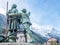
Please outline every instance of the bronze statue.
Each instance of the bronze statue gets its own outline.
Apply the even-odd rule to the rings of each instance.
[[[16,15],[18,15],[18,10],[16,9],[17,8],[17,5],[15,4],[12,5],[12,8],[8,11],[8,30],[9,30],[9,33],[8,34],[10,35],[10,34],[15,33],[11,36],[12,38],[10,39],[11,42],[11,39],[12,39],[13,42],[16,42],[16,38],[12,39],[13,37],[17,35],[17,28],[18,28],[18,23],[17,23],[18,22],[18,19]]]

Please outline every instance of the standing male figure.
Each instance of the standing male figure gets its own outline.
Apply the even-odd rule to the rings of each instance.
[[[40,40],[37,36],[36,38],[36,34],[35,36],[32,31],[30,29],[31,24],[29,16],[30,16],[30,11],[28,14],[25,8],[24,10],[23,8],[22,13],[22,22],[27,33],[27,42],[33,43],[38,41],[36,40]]]
[[[28,35],[26,36],[29,37],[27,38],[28,39],[27,42],[31,42],[32,41],[32,32],[30,31],[30,26],[31,26],[30,18],[29,17],[30,16],[30,12],[29,13],[27,13],[26,9],[24,9],[22,10],[22,23],[23,23],[24,27]],[[29,39],[28,38],[29,38]]]
[[[9,25],[9,30],[15,29],[14,30],[18,27],[17,26],[16,22],[17,23],[16,19],[14,19],[15,17],[13,15],[11,20],[11,17],[8,18],[10,18]],[[12,7],[8,12],[8,17],[9,15],[18,14],[18,10],[17,9],[16,10],[17,6],[16,4],[13,4]]]
[[[9,35],[11,35],[13,32],[13,35],[11,36],[12,38],[11,38],[13,42],[16,42],[16,39],[14,39],[13,36],[16,36],[17,34],[17,20],[16,16],[13,15],[18,14],[17,5],[15,4],[13,4],[12,7],[8,12],[8,22],[9,28],[8,26],[9,31]]]
[[[31,25],[29,17],[30,16],[30,12],[29,11],[28,15],[26,9],[22,9],[21,12],[22,10],[22,22],[26,31],[26,32],[30,34],[31,33],[30,30],[30,25]],[[26,41],[29,42],[29,40]],[[28,36],[27,35],[27,37],[28,37]]]

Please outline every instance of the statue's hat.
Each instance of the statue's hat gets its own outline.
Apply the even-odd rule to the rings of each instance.
[[[14,4],[13,3],[12,8],[16,8],[17,6],[18,5]]]
[[[25,8],[20,11],[25,12],[26,12],[26,9]]]

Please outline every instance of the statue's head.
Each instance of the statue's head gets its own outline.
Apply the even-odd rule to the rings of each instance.
[[[14,4],[13,3],[12,8],[16,8],[17,6],[18,5]]]
[[[21,10],[24,14],[25,13],[27,12],[25,8]]]

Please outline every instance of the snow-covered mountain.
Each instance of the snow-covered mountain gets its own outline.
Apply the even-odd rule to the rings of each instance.
[[[33,32],[38,35],[40,36],[38,37],[43,37],[45,39],[49,40],[47,39],[51,38],[55,38],[59,41],[57,42],[60,42],[60,30],[58,29],[53,28],[55,27],[49,26],[42,26],[35,23],[32,23],[31,27],[30,27]],[[45,41],[42,39],[41,39],[43,43]]]
[[[1,34],[4,30],[5,28],[6,30],[6,16],[2,14],[0,14],[0,32]]]

